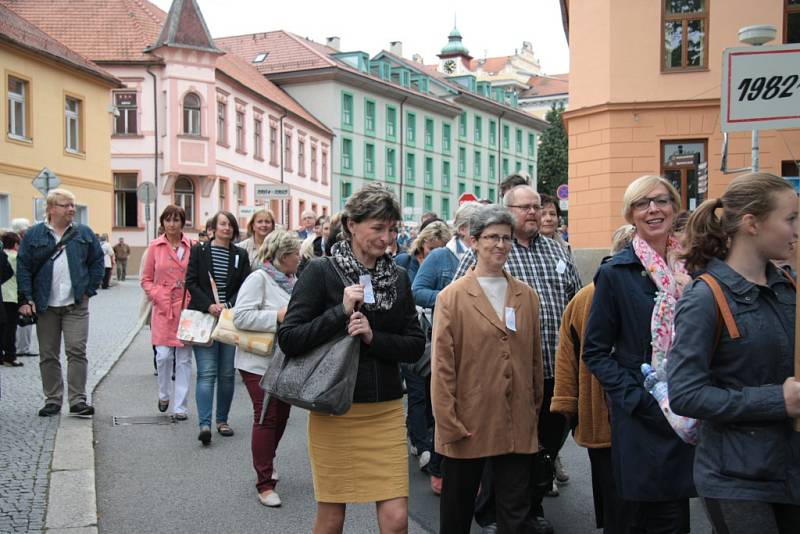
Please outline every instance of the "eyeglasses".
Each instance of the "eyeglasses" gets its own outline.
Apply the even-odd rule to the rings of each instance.
[[[538,204],[528,204],[524,205],[508,205],[507,207],[519,209],[524,212],[533,211],[540,211],[542,208],[542,206]]]
[[[634,209],[638,211],[646,211],[650,206],[652,202],[657,208],[662,209],[666,207],[671,203],[671,197],[667,195],[668,196],[650,197],[646,197],[639,200],[631,204]]]
[[[508,235],[488,234],[490,235],[483,235],[478,238],[483,239],[495,245],[502,241],[503,244],[506,245],[511,244],[513,239],[512,236]]]
[[[74,203],[62,204],[55,203],[54,205],[65,209],[75,208],[75,204]]]

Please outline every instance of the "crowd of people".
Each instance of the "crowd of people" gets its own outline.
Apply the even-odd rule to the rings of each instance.
[[[395,195],[380,184],[368,184],[349,198],[343,210],[329,218],[304,211],[299,231],[282,229],[268,209],[254,212],[242,237],[236,216],[224,210],[210,218],[199,242],[188,239],[184,209],[170,204],[159,216],[162,232],[143,255],[140,282],[148,301],[158,386],[157,411],[188,420],[193,356],[196,363],[195,408],[201,446],[211,446],[214,431],[224,437],[235,435],[228,421],[237,369],[252,403],[251,448],[258,500],[267,507],[281,506],[275,458],[292,406],[264,392],[261,383],[271,361],[270,355],[217,341],[191,346],[178,339],[178,322],[184,308],[219,316],[229,312],[236,329],[271,334],[286,359],[297,358],[344,335],[357,339],[358,360],[350,410],[338,417],[310,411],[307,439],[316,502],[315,534],[342,532],[348,503],[374,502],[381,533],[407,532],[410,453],[430,479],[431,493],[440,496],[440,533],[467,534],[474,520],[487,532],[548,534],[554,531],[541,503],[570,477],[558,454],[570,434],[589,453],[596,527],[607,533],[689,533],[689,498],[699,497],[716,533],[791,533],[800,525],[800,433],[793,432],[792,419],[800,416],[800,382],[793,379],[798,198],[789,182],[764,173],[736,177],[719,198],[706,200],[691,215],[681,211],[681,197],[669,180],[645,175],[630,183],[621,201],[626,224],[613,233],[611,251],[584,287],[570,245],[563,235],[558,200],[537,192],[521,174],[503,181],[500,204],[465,203],[449,222],[427,213],[412,236],[405,236]],[[59,353],[62,336],[67,357],[69,413],[86,416],[93,414],[85,394],[88,299],[107,283],[116,258],[117,279],[124,280],[129,249],[122,239],[113,249],[87,227],[74,222],[75,196],[60,188],[47,195],[47,222],[3,235],[0,276],[3,287],[3,364],[17,365],[6,326],[37,321],[45,416],[61,413],[63,387]]]

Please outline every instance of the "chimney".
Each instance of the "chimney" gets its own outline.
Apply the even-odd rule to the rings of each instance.
[[[402,57],[403,56],[402,45],[402,41],[391,41],[390,44],[390,52],[395,55]]]
[[[413,53],[412,60],[415,62],[420,64],[424,64],[424,62],[423,58],[420,54],[416,53],[414,55]]]
[[[340,37],[336,36],[326,37],[326,45],[338,51],[341,49],[341,42]]]

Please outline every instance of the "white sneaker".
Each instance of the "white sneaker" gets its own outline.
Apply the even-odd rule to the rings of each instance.
[[[419,457],[419,467],[421,470],[425,468],[428,464],[430,461],[431,455],[430,451],[425,450],[421,453]]]
[[[414,446],[409,438],[407,441],[408,442],[409,452],[414,456],[418,456],[418,451],[416,447]]]
[[[555,458],[554,465],[555,477],[558,482],[562,484],[568,482],[570,478],[565,468],[559,455]]]
[[[259,500],[262,505],[269,507],[279,507],[282,503],[280,498],[276,491],[272,490],[265,494],[259,494]]]
[[[552,489],[546,492],[546,496],[553,497],[558,497],[559,495],[559,489],[556,481],[554,480],[553,482]]]
[[[271,479],[274,481],[278,481],[280,480],[279,475],[276,469],[273,468],[273,473],[272,471]]]

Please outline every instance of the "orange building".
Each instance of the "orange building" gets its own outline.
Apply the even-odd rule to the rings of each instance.
[[[570,241],[575,248],[608,248],[612,231],[624,222],[621,213],[623,191],[633,179],[644,174],[659,174],[671,179],[681,193],[684,207],[691,209],[707,197],[717,197],[735,175],[721,172],[723,136],[720,130],[720,99],[722,56],[724,48],[743,46],[738,40],[738,30],[746,25],[771,24],[779,30],[773,45],[800,41],[800,0],[574,0],[561,0],[562,14],[570,48],[569,106],[564,118],[569,137],[569,203]],[[800,155],[800,129],[761,131],[761,171],[797,178]],[[727,169],[750,167],[750,132],[739,132],[730,134]],[[708,164],[708,192],[704,193],[702,181],[698,181],[698,162]]]

